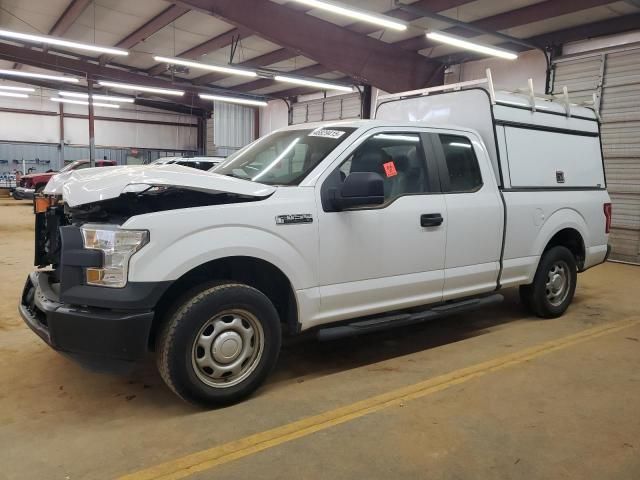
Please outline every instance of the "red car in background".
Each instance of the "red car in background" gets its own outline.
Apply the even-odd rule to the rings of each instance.
[[[90,164],[89,160],[77,160],[67,165],[59,171],[52,171],[40,173],[34,173],[21,176],[19,180],[16,188],[13,192],[13,198],[18,200],[25,199],[33,199],[35,193],[42,191],[52,176],[64,172],[86,168],[89,168]],[[95,167],[115,166],[118,164],[113,160],[95,160]]]

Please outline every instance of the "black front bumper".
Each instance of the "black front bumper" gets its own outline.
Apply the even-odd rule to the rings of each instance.
[[[140,358],[148,349],[148,343],[154,312],[149,310],[143,311],[130,310],[126,311],[116,311],[108,309],[73,305],[60,303],[58,296],[50,284],[48,272],[34,272],[29,275],[24,288],[19,307],[20,314],[30,328],[54,349],[71,353],[87,354],[125,360],[134,360]]]

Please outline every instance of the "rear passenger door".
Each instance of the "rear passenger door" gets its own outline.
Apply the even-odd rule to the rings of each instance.
[[[484,146],[474,136],[458,132],[432,134],[439,169],[441,188],[443,192],[448,217],[443,301],[490,291],[496,288],[502,244],[503,218],[503,205],[492,168]]]

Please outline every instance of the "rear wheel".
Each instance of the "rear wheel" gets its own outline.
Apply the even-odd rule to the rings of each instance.
[[[532,284],[520,287],[520,296],[523,303],[526,307],[538,316],[544,318],[554,318],[560,316],[566,311],[572,300],[575,292],[577,277],[577,268],[575,259],[570,250],[562,246],[556,246],[545,252],[541,259]]]
[[[236,402],[246,397],[261,385],[277,361],[281,339],[280,322],[275,308],[269,299],[259,291],[244,284],[224,283],[207,287],[189,296],[170,316],[157,339],[157,361],[159,370],[166,384],[177,394],[188,401],[208,406],[223,405]]]

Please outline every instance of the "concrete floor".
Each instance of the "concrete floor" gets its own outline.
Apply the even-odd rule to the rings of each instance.
[[[609,263],[581,275],[574,303],[564,318],[542,321],[526,315],[518,304],[516,292],[508,291],[503,305],[412,328],[327,343],[300,340],[287,345],[268,384],[243,404],[208,412],[183,404],[163,386],[151,359],[119,375],[87,371],[44,345],[19,319],[15,306],[32,259],[32,216],[30,208],[9,200],[0,200],[0,433],[0,479],[109,479],[128,474],[131,480],[147,478],[234,479],[242,478],[547,479],[639,479],[640,469],[640,268]]]

